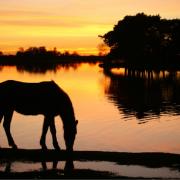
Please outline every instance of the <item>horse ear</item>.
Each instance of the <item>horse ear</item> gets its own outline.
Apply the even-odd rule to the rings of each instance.
[[[78,120],[76,120],[75,122],[76,126],[78,124]]]

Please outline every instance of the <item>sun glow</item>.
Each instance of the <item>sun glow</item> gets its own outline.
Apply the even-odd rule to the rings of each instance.
[[[19,47],[27,48],[33,46],[46,46],[47,49],[51,49],[55,47],[59,50],[72,50],[84,55],[93,54],[98,54],[98,50],[97,45],[103,42],[97,35],[102,35],[111,30],[116,23],[126,15],[134,15],[139,12],[143,12],[147,14],[159,14],[164,18],[180,18],[179,8],[180,6],[180,1],[176,0],[168,0],[165,2],[161,0],[144,1],[136,0],[132,9],[132,2],[129,0],[109,0],[99,1],[93,0],[89,1],[71,0],[43,0],[35,1],[25,0],[21,1],[11,0],[1,0],[0,3],[0,51],[7,53],[15,53]]]

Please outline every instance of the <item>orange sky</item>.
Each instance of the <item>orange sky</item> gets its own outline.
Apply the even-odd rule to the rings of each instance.
[[[19,47],[27,48],[31,46],[45,46],[49,49],[53,49],[55,47],[61,51],[68,50],[73,51],[77,51],[82,54],[97,54],[98,52],[97,45],[102,42],[98,37],[99,34],[103,34],[111,30],[116,23],[126,15],[134,15],[139,12],[142,12],[153,15],[159,14],[163,18],[180,18],[180,0],[0,0],[0,51],[7,53],[12,53],[18,50]]]

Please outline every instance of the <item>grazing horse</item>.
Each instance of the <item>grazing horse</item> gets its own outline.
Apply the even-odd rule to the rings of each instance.
[[[78,122],[75,118],[73,107],[70,99],[68,95],[53,81],[48,81],[37,83],[28,83],[10,80],[0,83],[0,123],[4,116],[3,126],[5,130],[9,145],[13,148],[17,149],[17,146],[14,141],[10,131],[10,126],[12,118],[13,111],[26,115],[36,115],[40,114],[44,115],[44,119],[42,133],[40,141],[40,145],[42,146],[42,149],[47,149],[45,142],[45,140],[48,128],[50,127],[50,131],[52,135],[53,145],[55,149],[60,150],[57,139],[56,134],[56,130],[54,120],[54,116],[60,115],[63,123],[64,133],[64,138],[67,151],[73,151],[73,146],[75,138],[77,131],[76,127]]]

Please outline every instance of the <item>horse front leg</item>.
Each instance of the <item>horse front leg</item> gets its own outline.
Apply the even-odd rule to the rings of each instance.
[[[53,117],[50,122],[50,130],[52,135],[53,145],[56,150],[60,150],[60,147],[59,147],[56,135],[56,132],[55,121]]]
[[[3,112],[0,111],[0,124],[2,120],[4,115]]]
[[[17,146],[14,141],[10,131],[10,126],[12,118],[13,112],[12,110],[8,111],[4,114],[4,119],[3,126],[5,130],[5,131],[8,141],[9,146],[10,146],[15,149],[17,149]]]
[[[45,142],[47,131],[48,131],[49,123],[50,120],[49,117],[47,117],[45,116],[43,124],[42,135],[41,134],[40,144],[42,148],[42,149],[47,150],[47,147]]]

